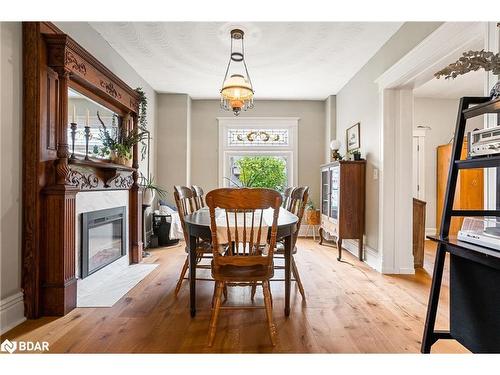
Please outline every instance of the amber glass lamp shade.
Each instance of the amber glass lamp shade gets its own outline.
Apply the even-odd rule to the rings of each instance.
[[[232,111],[236,116],[243,110],[253,108],[253,95],[254,93],[250,84],[242,75],[235,74],[226,79],[221,90],[221,105],[223,109]]]

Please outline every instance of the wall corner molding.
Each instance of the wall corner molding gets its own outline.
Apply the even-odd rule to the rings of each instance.
[[[11,329],[25,321],[24,310],[23,293],[24,292],[20,291],[1,300],[0,301],[0,334],[4,334]]]

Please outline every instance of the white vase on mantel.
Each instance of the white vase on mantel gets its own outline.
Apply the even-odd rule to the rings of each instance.
[[[151,189],[145,189],[143,196],[143,204],[151,206],[152,203],[154,198],[154,191]]]

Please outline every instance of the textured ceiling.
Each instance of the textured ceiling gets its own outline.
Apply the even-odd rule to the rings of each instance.
[[[158,92],[186,93],[195,98],[217,98],[229,56],[230,41],[229,30],[235,26],[245,30],[245,41],[246,61],[255,91],[255,99],[323,99],[329,95],[337,93],[349,80],[380,48],[400,27],[401,23],[388,22],[304,23],[259,23],[175,22],[127,23],[91,22],[91,26]]]

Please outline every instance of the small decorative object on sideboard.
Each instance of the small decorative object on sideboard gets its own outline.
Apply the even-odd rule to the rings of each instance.
[[[349,153],[352,155],[352,160],[358,161],[363,159],[361,157],[361,152],[358,150],[354,150]]]
[[[352,151],[360,148],[360,124],[359,122],[357,123],[346,130],[346,132],[347,152],[349,153]]]
[[[332,151],[331,157],[332,161],[342,160],[342,156],[340,155],[338,151],[339,151],[341,146],[341,142],[337,140],[332,140],[330,143],[330,148]]]
[[[472,51],[464,52],[462,57],[461,57],[455,62],[449,65],[443,69],[435,73],[435,77],[439,79],[441,76],[445,76],[445,80],[450,78],[455,79],[457,76],[465,74],[472,71],[476,71],[482,68],[486,71],[491,71],[495,75],[500,75],[500,57],[499,53],[495,53],[488,51],[480,50],[482,51]],[[500,79],[493,87],[490,92],[490,99],[495,99],[500,98]]]

